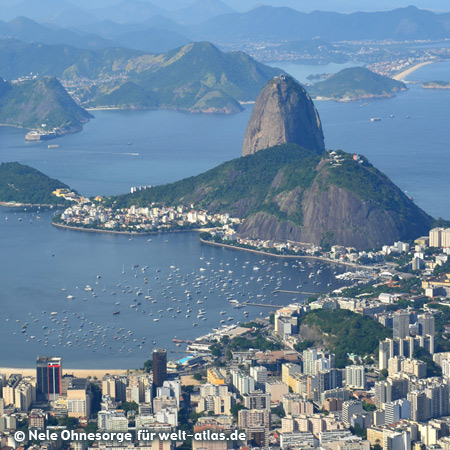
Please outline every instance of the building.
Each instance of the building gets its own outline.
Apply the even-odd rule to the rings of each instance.
[[[364,366],[360,365],[352,365],[345,368],[346,378],[346,386],[351,388],[358,389],[366,389],[366,384],[365,371]]]
[[[355,400],[351,400],[343,403],[342,414],[342,418],[343,422],[347,425],[351,425],[351,419],[354,414],[363,414],[363,411],[362,402]]]
[[[393,316],[393,338],[404,339],[409,336],[409,332],[410,314],[408,311],[396,311]]]
[[[434,336],[435,336],[435,319],[433,315],[429,313],[419,314],[418,316],[419,334],[423,336],[427,335]]]
[[[153,352],[153,385],[156,387],[162,387],[164,382],[167,378],[167,351],[164,349],[158,349]]]
[[[92,396],[89,381],[85,378],[71,378],[67,391],[67,403],[68,417],[83,418],[90,419]]]
[[[36,396],[38,401],[54,401],[58,399],[61,393],[62,365],[62,358],[58,357],[44,357],[38,356],[36,363],[36,377],[37,381]]]
[[[215,385],[224,385],[226,381],[225,378],[220,371],[216,368],[208,368],[207,373],[207,382],[212,384]]]
[[[274,380],[265,383],[265,389],[266,393],[270,395],[270,401],[273,402],[279,402],[282,400],[283,396],[289,393],[289,389],[288,385],[284,383],[280,380]]]

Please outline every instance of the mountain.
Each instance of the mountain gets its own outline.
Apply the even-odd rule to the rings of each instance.
[[[6,23],[0,23],[0,38],[8,38],[17,39],[29,43],[38,42],[46,44],[61,44],[72,45],[80,48],[95,49],[110,47],[115,45],[113,42],[93,34],[81,35],[66,29],[56,29],[44,26],[32,20],[25,17],[18,17]]]
[[[171,108],[201,112],[217,112],[226,113],[239,112],[242,108],[237,101],[247,101],[255,99],[259,91],[267,81],[280,71],[257,62],[244,53],[240,52],[223,53],[209,42],[189,44],[181,48],[156,56],[147,55],[128,63],[127,68],[131,71],[130,80],[134,85],[144,89],[155,99],[154,107],[163,108]],[[119,99],[117,90],[123,87],[113,86],[111,90],[103,93],[101,97],[93,96],[92,105],[113,106],[127,101],[128,89],[124,91]],[[147,94],[144,102],[148,102]],[[136,107],[144,106],[136,103]],[[128,88],[134,87],[128,84]]]
[[[158,7],[147,1],[133,0],[125,0],[112,6],[108,6],[91,10],[92,14],[104,20],[110,20],[121,23],[134,22],[138,22],[146,20],[157,14],[164,15],[168,13],[163,9]]]
[[[242,156],[246,156],[267,148],[286,143],[292,143],[322,153],[325,149],[323,132],[319,115],[312,101],[304,88],[290,77],[285,75],[281,75],[269,81],[259,94],[254,107],[246,132],[243,145]]]
[[[376,248],[400,240],[410,240],[427,233],[434,220],[418,207],[385,175],[380,172],[363,156],[348,154],[342,151],[325,152],[319,118],[307,93],[294,79],[283,75],[268,82],[258,97],[246,137],[252,139],[255,132],[267,146],[272,138],[281,136],[282,144],[263,149],[244,146],[244,156],[222,164],[202,174],[173,183],[112,198],[117,207],[136,205],[144,206],[153,202],[173,205],[182,204],[195,204],[196,208],[204,208],[213,213],[220,212],[244,219],[236,232],[242,236],[267,240],[293,241],[320,245],[325,248],[334,244],[354,247],[358,249]],[[308,149],[297,144],[309,145]]]
[[[172,31],[152,28],[147,28],[143,30],[132,31],[116,36],[115,41],[121,46],[153,53],[161,53],[166,52],[172,49],[180,47],[189,43],[189,39],[176,32]]]
[[[114,46],[118,46],[140,50],[153,53],[161,53],[184,45],[192,41],[184,34],[187,30],[170,19],[160,16],[154,16],[150,19],[138,24],[123,24],[107,20],[88,24],[76,27],[76,31],[82,34],[95,34],[111,42],[114,42]]]
[[[271,40],[277,42],[311,39],[318,36],[329,41],[361,40],[366,39],[394,39],[398,40],[413,39],[439,39],[448,38],[450,33],[450,13],[438,14],[411,6],[388,11],[370,12],[360,12],[349,14],[343,14],[332,12],[314,11],[310,13],[302,13],[291,8],[281,7],[262,6],[243,13],[235,13],[222,15],[206,21],[195,28],[195,38],[223,42],[234,42],[245,39],[252,40]]]
[[[214,17],[226,14],[232,13],[233,9],[223,2],[219,0],[198,0],[194,3],[186,7],[173,12],[170,16],[172,19],[181,24],[198,24]]]
[[[307,87],[308,93],[314,98],[321,97],[336,100],[353,100],[372,97],[383,97],[392,96],[397,92],[406,90],[405,84],[388,77],[377,74],[363,67],[353,67],[344,69],[325,80]]]
[[[0,202],[10,202],[30,204],[63,204],[67,201],[52,194],[56,189],[68,189],[68,186],[58,180],[50,178],[34,168],[15,162],[0,163]]]
[[[51,130],[58,127],[60,133],[76,132],[82,130],[82,124],[88,121],[92,116],[75,103],[56,78],[47,78],[11,84],[0,78],[0,124],[27,128]]]
[[[101,77],[107,80],[103,84],[93,87],[76,89],[75,94],[87,106],[120,106],[129,103],[129,88],[136,92],[134,85],[146,91],[141,103],[133,93],[136,102],[133,107],[147,107],[150,97],[154,99],[153,107],[209,112],[237,112],[243,109],[238,102],[254,100],[265,83],[281,71],[255,61],[247,54],[240,52],[224,53],[208,42],[192,43],[177,49],[161,54],[150,54],[139,51],[120,48],[111,48],[95,51],[83,50],[68,46],[47,46],[40,44],[24,44],[17,41],[5,40],[0,42],[0,71],[7,79],[13,79],[33,73],[41,75],[52,75],[65,80],[75,80],[82,77],[94,79]]]
[[[147,205],[152,202],[160,202],[173,205],[194,203],[197,208],[205,208],[212,212],[226,212],[233,216],[246,219],[238,229],[239,235],[269,240],[289,240],[325,246],[336,244],[355,247],[359,249],[376,248],[400,239],[406,240],[413,239],[428,232],[433,219],[415,205],[403,192],[364,158],[356,160],[349,154],[338,152],[339,164],[327,153],[321,155],[293,144],[284,144],[227,162],[200,175],[169,184],[114,198],[118,205]]]

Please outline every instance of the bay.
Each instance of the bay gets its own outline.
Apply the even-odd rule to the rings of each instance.
[[[2,306],[0,336],[8,344],[0,349],[2,366],[32,367],[37,354],[62,355],[66,367],[139,367],[155,346],[164,346],[175,352],[182,350],[172,342],[173,338],[191,339],[225,323],[233,323],[267,315],[269,308],[259,307],[234,308],[228,299],[252,297],[254,303],[285,304],[305,296],[272,293],[276,288],[317,292],[340,286],[333,277],[344,268],[306,266],[302,273],[297,263],[264,256],[201,245],[195,232],[146,237],[91,234],[53,228],[50,223],[54,211],[20,211],[2,208],[0,212],[0,300]],[[243,113],[233,116],[190,115],[169,111],[94,111],[95,117],[80,133],[58,139],[59,149],[47,149],[47,143],[25,143],[23,130],[0,126],[0,161],[18,161],[32,166],[67,183],[84,195],[115,194],[129,191],[131,186],[166,183],[199,173],[240,155],[243,136],[252,109],[251,104]],[[409,85],[409,90],[393,98],[350,103],[317,102],[328,148],[364,154],[431,215],[450,218],[450,203],[447,197],[450,129],[448,125],[450,92],[421,89],[420,85]],[[415,80],[448,79],[450,62],[424,66],[410,77]],[[382,122],[370,123],[370,117],[380,117]],[[317,285],[307,276],[316,273]],[[186,290],[191,290],[192,299],[188,300]],[[146,294],[157,301],[145,299]]]

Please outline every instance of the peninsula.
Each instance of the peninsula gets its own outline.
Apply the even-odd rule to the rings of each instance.
[[[30,205],[68,205],[70,197],[74,200],[77,196],[76,192],[71,192],[68,186],[57,179],[53,179],[33,168],[16,162],[0,163],[0,203],[4,206],[17,206],[25,204]]]
[[[339,245],[360,249],[375,248],[400,240],[413,239],[428,232],[434,220],[418,207],[386,176],[380,172],[362,155],[325,150],[319,115],[305,90],[291,77],[282,75],[269,81],[258,96],[248,128],[241,158],[226,162],[200,175],[165,185],[146,188],[133,193],[102,199],[92,212],[81,212],[90,206],[68,210],[61,216],[61,220],[70,226],[75,220],[78,226],[90,228],[120,227],[126,231],[152,231],[152,227],[166,227],[172,222],[172,229],[199,221],[207,223],[211,217],[213,223],[218,215],[234,219],[230,225],[239,237],[259,239],[282,242],[293,241],[324,247]],[[289,106],[277,109],[274,105],[282,103],[289,98]],[[258,143],[278,144],[267,148]],[[183,223],[177,215],[184,213]],[[165,212],[159,217],[160,210]]]
[[[45,77],[41,79],[26,80],[21,82],[10,83],[0,78],[0,124],[35,130],[27,136],[32,140],[48,139],[69,133],[81,131],[83,125],[93,116],[82,108],[75,102],[56,78],[52,77]]]

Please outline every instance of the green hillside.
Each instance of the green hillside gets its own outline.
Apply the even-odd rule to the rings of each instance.
[[[388,77],[377,74],[363,67],[353,67],[344,69],[327,79],[306,88],[308,92],[313,98],[322,97],[337,100],[347,99],[352,100],[362,98],[392,96],[395,93],[406,89],[404,83],[392,79]]]
[[[287,144],[262,151],[249,156],[232,160],[202,174],[173,183],[156,187],[131,194],[127,194],[114,198],[118,206],[146,205],[152,202],[161,202],[169,204],[186,203],[192,202],[201,207],[228,213],[235,216],[245,217],[261,211],[265,211],[283,220],[288,218],[288,214],[281,209],[276,200],[277,195],[294,190],[298,185],[305,189],[311,185],[317,174],[315,169],[320,160],[320,156],[315,152],[305,149],[294,144]],[[301,214],[297,207],[297,215],[290,215],[289,219],[301,225]],[[273,185],[274,180],[279,173],[279,182]]]
[[[66,202],[63,198],[59,198],[52,194],[53,191],[60,188],[65,189],[69,187],[58,180],[50,178],[34,168],[16,162],[0,163],[0,202],[11,202],[33,204],[62,204]]]
[[[360,315],[347,310],[333,310],[322,309],[309,312],[302,321],[302,326],[312,328],[322,338],[315,343],[323,344],[336,355],[336,366],[341,368],[348,364],[347,353],[354,353],[361,356],[374,354],[378,346],[379,341],[392,336],[392,330],[384,327],[369,317]]]
[[[321,155],[293,144],[284,144],[224,163],[202,174],[173,183],[108,199],[108,203],[115,203],[118,207],[136,205],[145,206],[153,202],[172,205],[193,203],[198,208],[205,208],[212,212],[221,212],[245,219],[238,231],[241,235],[269,239],[292,240],[322,245],[326,236],[328,243],[357,247],[361,249],[374,248],[401,239],[412,239],[429,231],[432,219],[412,202],[403,192],[364,158],[357,160],[343,152],[338,153],[339,164],[326,153]]]
[[[41,79],[11,84],[0,78],[0,124],[36,129],[42,129],[42,124],[46,124],[45,129],[50,130],[58,128],[61,133],[80,131],[83,123],[87,122],[92,116],[82,108],[76,104],[56,78],[45,77]]]
[[[209,112],[238,112],[242,110],[238,102],[255,100],[259,92],[269,79],[280,73],[280,70],[261,64],[242,52],[224,53],[208,42],[192,43],[166,53],[152,54],[140,51],[114,48],[99,50],[83,50],[68,46],[58,45],[26,44],[13,40],[0,40],[0,73],[9,80],[34,73],[55,76],[63,80],[75,80],[79,78],[99,79],[99,83],[94,87],[82,87],[75,90],[75,95],[83,100],[83,106],[107,106],[149,108],[170,108]]]

